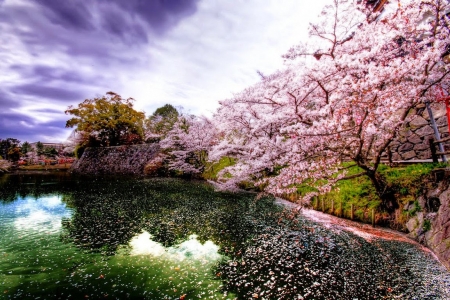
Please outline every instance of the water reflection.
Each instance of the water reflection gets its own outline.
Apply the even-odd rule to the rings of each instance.
[[[62,197],[57,195],[52,196],[48,196],[36,199],[28,197],[24,199],[20,198],[11,205],[15,211],[13,216],[15,229],[19,231],[37,231],[50,232],[54,233],[59,231],[61,227],[61,221],[63,218],[67,218],[71,216],[71,211],[67,209],[65,204],[62,201]]]
[[[218,252],[220,247],[211,241],[207,241],[203,244],[197,240],[198,236],[194,235],[189,236],[187,240],[177,245],[166,248],[162,244],[152,240],[152,235],[146,231],[132,238],[130,242],[131,250],[130,255],[150,255],[154,257],[164,257],[165,259],[177,261],[192,260],[200,261],[204,263],[220,260],[221,256]]]
[[[300,218],[293,211],[285,211],[268,198],[255,199],[251,194],[216,193],[208,186],[198,182],[186,182],[169,179],[88,179],[63,177],[62,182],[53,177],[9,176],[0,180],[0,285],[5,299],[127,299],[256,299],[353,299],[409,298],[414,299],[449,299],[445,284],[450,284],[450,276],[431,259],[412,246],[399,243],[377,242],[372,244],[349,233],[337,234],[316,223]]]

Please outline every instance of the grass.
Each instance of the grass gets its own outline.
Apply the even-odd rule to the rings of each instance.
[[[231,166],[235,164],[235,159],[230,157],[223,157],[217,162],[211,163],[207,163],[205,170],[202,175],[203,178],[207,180],[217,180],[218,176],[218,173],[225,168],[229,166]]]
[[[326,212],[345,217],[350,218],[352,204],[354,209],[354,219],[365,222],[371,222],[371,212],[373,208],[376,213],[376,219],[379,220],[389,216],[380,209],[381,200],[378,196],[370,180],[365,176],[339,181],[336,185],[330,192],[315,199],[312,204],[317,210],[322,210],[322,200],[324,211]],[[379,169],[380,174],[384,176],[386,180],[388,188],[392,190],[396,199],[398,205],[401,209],[406,204],[416,203],[411,211],[406,212],[407,215],[399,214],[395,221],[402,227],[407,220],[408,216],[412,216],[422,209],[416,200],[418,196],[422,194],[426,177],[430,175],[433,169],[443,166],[440,164],[425,163],[423,164],[415,164],[402,167],[390,167],[386,165],[381,165]],[[298,194],[302,196],[309,192],[316,190],[308,184],[298,185]],[[348,175],[360,173],[361,169],[355,166],[348,168]]]

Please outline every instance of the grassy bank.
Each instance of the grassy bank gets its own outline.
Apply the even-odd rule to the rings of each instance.
[[[423,163],[392,167],[385,165],[380,165],[379,170],[380,174],[385,178],[388,189],[393,192],[393,195],[396,201],[396,206],[393,210],[394,212],[389,213],[381,209],[381,201],[368,177],[364,176],[339,181],[332,191],[324,195],[315,197],[311,203],[314,209],[323,211],[330,214],[337,216],[367,223],[372,223],[372,218],[375,217],[375,223],[381,225],[385,225],[398,230],[405,230],[405,225],[409,218],[423,209],[416,200],[427,191],[432,188],[435,183],[433,171],[447,166],[442,164]],[[233,164],[233,160],[227,157],[223,157],[219,162],[207,166],[203,174],[203,178],[211,180],[217,180],[217,173],[224,168]],[[282,196],[282,198],[295,202],[307,193],[316,190],[308,184],[299,185],[296,193]],[[351,167],[347,166],[348,175],[360,174],[362,170],[358,166]],[[256,189],[250,182],[246,185],[243,181],[242,188]]]
[[[396,202],[394,213],[388,213],[380,208],[381,201],[369,179],[365,176],[339,181],[332,191],[324,195],[315,198],[312,203],[314,209],[323,211],[338,216],[364,222],[371,223],[373,213],[375,218],[375,223],[387,225],[398,230],[404,230],[407,219],[423,209],[418,203],[417,199],[426,192],[427,188],[432,188],[434,183],[432,172],[443,166],[439,164],[424,163],[398,167],[390,167],[386,165],[380,166],[380,173],[385,177],[388,188],[393,191]],[[310,186],[300,186],[297,193],[301,195],[311,190]],[[357,167],[353,167],[349,169],[349,175],[356,174],[362,171]]]

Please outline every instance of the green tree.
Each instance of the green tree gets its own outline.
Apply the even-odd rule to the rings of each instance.
[[[26,141],[22,144],[21,151],[24,155],[29,152],[32,151],[32,147],[31,147],[30,143],[29,143]]]
[[[20,158],[22,154],[21,152],[21,148],[18,146],[12,146],[8,151],[8,160],[15,162],[17,162]]]
[[[44,147],[43,152],[43,154],[47,157],[56,157],[54,156],[58,155],[58,151],[53,147]]]
[[[44,146],[39,140],[36,144],[36,151],[38,155],[40,155],[44,154]]]
[[[4,159],[8,160],[12,160],[13,159],[9,157],[9,151],[14,148],[19,147],[20,143],[20,140],[13,138],[9,138],[5,139],[0,139],[0,154]]]
[[[143,123],[146,115],[133,109],[133,98],[124,99],[119,95],[113,92],[109,92],[104,96],[99,98],[87,99],[80,103],[77,108],[70,106],[64,113],[75,116],[67,121],[66,127],[76,127],[77,132],[82,132],[83,139],[80,143],[81,146],[112,146],[141,143],[143,139]]]
[[[164,138],[168,132],[172,129],[179,116],[179,113],[176,108],[169,104],[164,105],[164,106],[157,108],[153,114],[145,121],[146,135],[151,140],[158,140]]]

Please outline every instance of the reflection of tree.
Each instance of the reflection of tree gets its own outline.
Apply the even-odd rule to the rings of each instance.
[[[111,178],[103,180],[98,179],[71,177],[66,174],[53,174],[49,175],[9,175],[0,178],[0,200],[5,201],[13,201],[19,197],[33,196],[37,198],[43,195],[60,194],[64,203],[74,211],[72,217],[63,220],[62,240],[74,243],[81,248],[93,251],[100,251],[106,254],[114,254],[118,246],[128,244],[132,237],[145,230],[152,234],[154,240],[166,246],[171,246],[186,239],[190,234],[197,234],[200,241],[211,240],[225,252],[237,250],[251,236],[255,234],[265,225],[273,223],[277,220],[278,210],[269,199],[253,200],[253,194],[238,194],[218,193],[202,182],[185,182],[180,180],[164,179],[141,180],[137,179],[124,180]],[[265,220],[263,215],[270,215]]]
[[[70,177],[67,173],[59,172],[52,172],[54,173],[22,174],[7,174],[0,177],[0,202],[11,202],[15,200],[19,197],[23,198],[30,197],[38,198],[44,195],[53,194],[59,194],[71,189],[72,181],[70,181]]]
[[[94,251],[100,251],[107,254],[114,254],[118,246],[128,244],[132,237],[145,230],[152,234],[154,240],[166,246],[171,246],[186,239],[190,234],[197,234],[200,241],[211,240],[224,249],[235,249],[257,231],[267,220],[260,219],[262,211],[277,210],[270,200],[263,199],[251,204],[253,196],[249,194],[229,194],[217,193],[203,183],[164,179],[152,179],[154,180],[105,181],[87,182],[83,183],[83,189],[79,189],[73,192],[68,203],[75,210],[72,219],[62,222],[65,229],[63,237],[73,242],[82,248]],[[276,217],[270,218],[273,223]]]
[[[94,251],[101,251],[107,254],[113,254],[119,245],[128,243],[132,237],[141,231],[141,220],[142,212],[134,198],[134,194],[131,198],[130,190],[123,187],[128,183],[120,184],[116,182],[95,182],[90,184],[86,183],[84,189],[76,190],[71,194],[69,206],[75,208],[73,218],[69,220],[64,220],[63,225],[65,232],[62,237],[73,242],[82,248]]]

